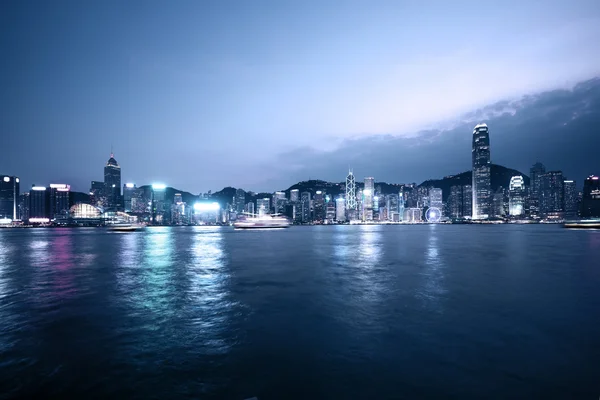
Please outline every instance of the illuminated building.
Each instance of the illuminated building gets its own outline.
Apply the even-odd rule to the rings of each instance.
[[[257,206],[256,208],[259,215],[269,214],[270,212],[270,199],[268,198],[264,198],[262,199],[258,199],[256,200]]]
[[[325,218],[328,223],[332,223],[336,218],[336,205],[334,202],[330,201],[326,201],[325,210],[326,210],[325,214]]]
[[[411,223],[420,222],[422,221],[422,215],[423,211],[421,208],[417,208],[411,207],[413,208],[406,208],[404,212],[404,216],[403,221]]]
[[[362,199],[363,221],[373,221],[374,194],[375,195],[374,181],[374,177],[366,177],[364,180],[364,186]]]
[[[472,152],[472,219],[485,219],[490,215],[491,199],[491,168],[489,131],[487,125],[485,123],[476,125],[473,131]]]
[[[350,169],[346,179],[346,206],[347,210],[357,210],[356,195],[356,189],[355,178],[352,171]]]
[[[135,209],[132,205],[132,200],[134,199],[135,195],[137,189],[135,184],[133,183],[127,183],[123,185],[123,204],[125,212],[131,212]]]
[[[575,181],[571,180],[564,180],[564,187],[565,219],[574,219],[578,217],[578,193]]]
[[[311,201],[311,196],[310,192],[302,192],[301,195],[301,220],[304,224],[310,221],[311,211],[310,207]]]
[[[105,193],[107,200],[107,207],[110,208],[118,209],[122,207],[121,200],[121,169],[114,157],[115,156],[111,153],[109,160],[108,160],[104,169],[104,179]]]
[[[284,192],[279,191],[274,193],[273,198],[273,205],[276,214],[278,213],[282,213],[285,211],[285,207],[287,202],[287,198],[286,197],[285,192]]]
[[[151,203],[152,223],[162,223],[163,221],[166,203],[166,185],[162,184],[152,184],[152,198]]]
[[[69,213],[70,205],[70,185],[64,184],[50,184],[49,195],[49,218],[56,218],[60,216],[65,216]]]
[[[542,175],[540,189],[541,193],[540,200],[540,214],[547,218],[560,218],[564,212],[564,178],[561,171],[550,171]]]
[[[405,200],[405,194],[402,192],[399,193],[398,202],[398,213],[399,221],[403,221],[404,220]]]
[[[29,198],[30,202],[29,216],[29,220],[37,220],[40,222],[44,219],[48,219],[49,217],[48,203],[49,203],[48,191],[46,187],[33,185],[31,189]]]
[[[509,216],[523,216],[525,209],[525,182],[522,176],[514,176],[510,178],[509,189]]]
[[[324,193],[321,191],[316,191],[315,194],[313,201],[314,220],[319,221],[323,221],[325,218],[325,204]]]
[[[345,222],[346,218],[345,214],[346,208],[345,199],[341,197],[337,197],[335,201],[336,207],[336,220],[339,222]]]
[[[27,221],[29,218],[29,211],[30,203],[29,199],[30,197],[30,193],[28,192],[24,192],[26,193],[22,193],[19,197],[18,212],[18,219],[22,221]]]
[[[212,202],[202,201],[194,204],[194,217],[197,223],[216,223],[220,222],[219,215],[220,217],[220,205],[216,202]]]
[[[448,207],[451,218],[458,219],[463,217],[463,206],[462,187],[457,185],[450,187],[450,193],[448,197]]]
[[[593,175],[591,175],[584,181],[581,214],[581,218],[600,218],[600,177]]]
[[[246,192],[242,189],[236,189],[235,197],[234,199],[235,207],[235,211],[238,213],[242,213],[244,210],[246,203]]]
[[[398,222],[402,219],[400,218],[399,201],[399,195],[395,194],[391,194],[387,196],[386,213],[386,220],[394,222]]]
[[[497,191],[494,193],[492,195],[491,211],[490,215],[496,217],[504,217],[507,213],[508,204],[506,204],[505,197],[506,199],[505,188],[499,187]]]
[[[294,189],[290,190],[290,202],[295,203],[297,203],[300,199],[300,194],[299,189]]]
[[[5,219],[18,220],[18,212],[17,214],[20,192],[20,181],[18,177],[13,176],[1,175],[0,184],[0,218]]]
[[[530,195],[529,200],[530,216],[534,218],[540,218],[540,206],[542,177],[546,172],[545,166],[542,163],[538,162],[532,166],[530,170]]]
[[[440,214],[442,213],[443,208],[443,204],[442,189],[440,188],[435,188],[431,187],[433,188],[429,188],[428,192],[429,202],[429,207],[434,208],[438,208],[436,209],[440,210]],[[439,215],[440,219],[443,216]]]
[[[96,181],[91,181],[90,196],[90,202],[94,205],[102,208],[106,207],[108,203],[106,199],[105,188],[104,182]]]
[[[471,218],[473,209],[472,204],[473,197],[472,193],[473,193],[471,185],[463,185],[462,188],[463,208],[462,206],[463,213],[462,217],[467,217]]]
[[[245,208],[245,212],[252,214],[256,213],[255,212],[255,209],[254,202],[250,202],[248,203],[247,203]]]

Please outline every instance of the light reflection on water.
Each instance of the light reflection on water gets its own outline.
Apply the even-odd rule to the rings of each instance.
[[[442,296],[447,292],[444,286],[444,268],[445,266],[443,258],[440,256],[437,231],[440,227],[436,226],[434,223],[429,226],[429,237],[426,251],[424,269],[421,275],[423,279],[422,287],[417,290],[416,297],[422,301],[425,308],[428,308],[438,312],[443,312],[441,301]]]

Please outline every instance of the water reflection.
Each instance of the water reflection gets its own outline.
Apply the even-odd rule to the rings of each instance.
[[[14,247],[4,240],[4,232],[0,231],[0,301],[4,297],[10,295],[8,289],[10,286],[8,280],[8,272],[10,267],[9,262],[11,254],[13,251]],[[0,310],[3,308],[1,306]]]
[[[441,298],[447,291],[443,285],[444,281],[444,261],[439,252],[439,248],[437,231],[439,227],[432,223],[429,227],[429,238],[425,256],[425,263],[423,272],[420,274],[424,280],[422,286],[417,292],[416,297],[422,300],[424,307],[429,308],[435,311],[442,312]]]
[[[74,260],[72,240],[72,236],[69,231],[60,231],[53,239],[50,248],[49,257],[52,261],[53,270],[52,274],[54,286],[53,287],[53,297],[65,299],[73,296],[78,293],[74,280],[75,271],[74,270]]]
[[[196,228],[191,250],[191,261],[187,270],[187,274],[189,281],[188,297],[190,301],[189,309],[189,323],[193,332],[201,339],[198,345],[202,347],[202,353],[225,353],[230,346],[224,338],[232,308],[235,306],[230,300],[227,283],[230,278],[224,261],[225,255],[223,249],[223,236],[222,229],[216,228]]]
[[[360,242],[360,253],[359,261],[361,266],[368,268],[372,268],[377,265],[381,257],[382,250],[381,241],[381,233],[383,226],[379,225],[362,225],[360,231],[361,231]]]

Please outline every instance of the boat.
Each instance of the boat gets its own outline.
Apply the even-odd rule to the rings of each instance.
[[[577,229],[600,229],[600,219],[588,219],[590,220],[571,221],[567,221],[562,225],[566,228]]]
[[[261,213],[257,215],[256,214],[246,213],[247,216],[244,216],[234,223],[233,225],[235,229],[273,229],[288,228],[291,224],[289,220],[285,217],[278,214],[265,214]]]
[[[145,226],[140,224],[122,223],[113,223],[115,224],[110,224],[107,226],[109,231],[114,232],[132,232],[141,230],[145,228]]]

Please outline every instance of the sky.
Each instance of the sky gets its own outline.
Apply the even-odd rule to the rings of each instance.
[[[91,180],[103,180],[103,168],[113,148],[125,181],[140,184],[159,182],[195,193],[231,186],[258,191],[275,191],[309,178],[342,181],[350,165],[358,176],[375,176],[377,180],[398,183],[422,181],[470,169],[471,128],[480,121],[490,124],[492,161],[525,171],[538,159],[580,181],[590,172],[600,173],[599,161],[565,153],[565,141],[574,149],[581,149],[599,133],[594,125],[584,125],[598,120],[597,84],[589,91],[573,90],[576,84],[600,75],[600,2],[590,1],[302,1],[75,1],[3,2],[0,6],[0,125],[1,139],[0,173],[20,176],[24,186],[54,182],[69,183],[78,191],[87,191]],[[540,150],[535,146],[540,135],[545,136]],[[557,104],[547,109],[548,97]]]

